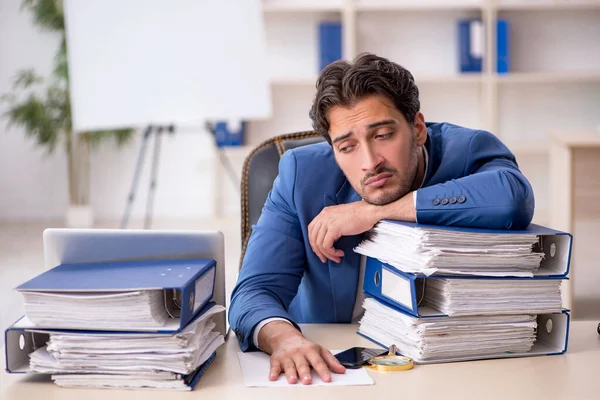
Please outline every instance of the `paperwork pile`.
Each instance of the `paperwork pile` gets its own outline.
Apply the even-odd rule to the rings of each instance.
[[[59,265],[39,275],[16,288],[24,296],[26,315],[7,330],[6,339],[15,337],[14,333],[21,335],[27,345],[29,362],[26,371],[51,375],[55,383],[64,387],[191,390],[215,358],[217,349],[224,343],[224,336],[217,328],[213,317],[225,311],[224,307],[212,302],[216,276],[216,261],[212,259],[177,259],[173,260],[142,260]],[[11,339],[11,347],[7,346],[7,369],[11,371],[13,362],[25,359],[13,349],[15,340]]]
[[[367,238],[354,249],[358,253],[381,260],[403,271],[431,275],[435,273],[476,275],[483,276],[509,276],[532,277],[545,254],[531,250],[540,239],[534,234],[512,234],[508,233],[500,235],[483,232],[479,233],[440,229],[428,227],[416,227],[389,221],[381,221],[367,234]]]
[[[189,384],[200,370],[210,364],[218,347],[224,343],[223,335],[214,331],[215,324],[209,317],[225,310],[222,306],[214,305],[180,332],[171,335],[157,334],[85,333],[50,333],[48,344],[31,354],[30,366],[34,372],[52,374],[52,378],[58,385],[68,387],[122,388],[135,388],[148,387],[179,390],[190,390]]]
[[[423,304],[450,316],[475,315],[512,314],[526,313],[537,314],[561,312],[562,308],[561,289],[560,291],[561,280],[557,279],[531,280],[494,280],[438,278],[425,280]]]
[[[146,290],[111,294],[23,292],[25,313],[32,322],[40,326],[67,326],[73,329],[86,329],[92,322],[97,329],[112,329],[117,326],[124,330],[145,329],[159,328],[165,325],[169,315],[164,305],[164,290]]]
[[[412,223],[381,221],[369,232],[355,250],[367,257],[363,289],[367,297],[362,305],[365,311],[359,327],[360,334],[385,347],[395,344],[401,353],[420,363],[443,362],[476,359],[560,353],[566,351],[567,334],[570,317],[562,307],[561,284],[566,277],[570,260],[571,235],[537,226],[524,231],[492,231],[424,226]]]
[[[461,357],[514,352],[528,352],[532,347],[535,340],[536,320],[535,315],[508,315],[494,316],[442,317],[420,318],[409,316],[391,308],[368,297],[364,302],[365,314],[362,320],[359,332],[377,342],[388,346],[395,343],[403,354],[411,358],[416,362],[461,360]]]

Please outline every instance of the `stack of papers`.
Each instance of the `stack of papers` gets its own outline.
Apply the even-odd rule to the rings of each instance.
[[[224,343],[223,334],[213,331],[215,324],[209,317],[225,310],[222,306],[214,305],[177,333],[168,335],[162,334],[132,333],[90,333],[52,332],[46,346],[37,350],[30,355],[30,367],[34,372],[52,374],[52,378],[58,385],[71,387],[124,388],[162,388],[190,390],[189,381],[198,374],[201,369],[207,367],[217,348]]]
[[[535,315],[510,315],[418,318],[407,315],[386,306],[371,298],[366,298],[364,304],[365,312],[358,332],[387,347],[395,343],[401,353],[419,363],[449,361],[457,361],[465,358],[508,353],[521,353],[530,351],[535,341],[537,324]]]
[[[428,275],[437,274],[463,274],[485,276],[503,276],[532,277],[539,267],[545,254],[533,250],[534,245],[540,240],[536,234],[511,233],[497,234],[475,233],[423,227],[387,221],[382,221],[367,233],[366,237],[354,250],[359,253],[385,262],[403,271]]]
[[[558,312],[562,312],[562,301],[560,288],[561,280],[553,279],[528,280],[522,279],[517,280],[467,279],[440,278],[423,279],[425,286],[424,290],[423,305],[429,306],[444,314],[452,316],[487,314],[542,314]]]
[[[110,293],[54,292],[22,292],[26,314],[33,323],[39,326],[67,327],[71,329],[88,329],[92,324],[95,329],[107,329],[111,330],[118,326],[120,330],[151,329],[162,328],[170,317],[165,306],[165,291],[161,289]]]

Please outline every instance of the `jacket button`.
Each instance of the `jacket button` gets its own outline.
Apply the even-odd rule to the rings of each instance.
[[[444,198],[441,200],[441,204],[443,205],[447,205],[449,201],[448,198]]]
[[[440,204],[440,200],[436,198],[436,199],[433,200],[432,203],[435,207],[436,206]]]
[[[449,199],[449,203],[451,204],[455,204],[457,202],[457,198],[456,197],[452,197]]]
[[[458,200],[458,203],[464,203],[466,200],[466,196],[462,195],[460,196],[459,196],[457,200]]]

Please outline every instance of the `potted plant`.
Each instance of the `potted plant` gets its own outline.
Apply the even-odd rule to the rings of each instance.
[[[45,31],[60,35],[60,43],[54,61],[54,69],[52,75],[45,79],[39,76],[32,70],[23,70],[18,72],[13,83],[13,91],[2,96],[1,100],[7,103],[8,108],[4,115],[8,121],[8,126],[18,126],[23,128],[26,134],[51,153],[59,146],[64,146],[67,162],[69,197],[69,207],[66,218],[66,225],[72,227],[86,227],[91,226],[93,219],[89,196],[90,190],[90,150],[109,138],[115,141],[120,147],[132,138],[134,131],[130,129],[73,133],[72,129],[71,108],[69,93],[69,77],[63,8],[61,0],[23,0],[22,8],[32,13],[34,24]]]

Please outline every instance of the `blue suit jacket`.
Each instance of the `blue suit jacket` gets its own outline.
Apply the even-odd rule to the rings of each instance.
[[[252,341],[253,328],[262,320],[271,317],[283,317],[295,323],[347,323],[351,321],[359,277],[360,255],[351,250],[361,241],[361,235],[343,237],[334,245],[345,253],[340,265],[330,261],[323,264],[309,246],[308,224],[327,206],[360,201],[359,197],[337,165],[330,145],[325,142],[286,151],[280,160],[279,174],[267,199],[260,218],[252,230],[236,287],[233,292],[229,310],[229,320],[243,351],[254,348]],[[493,135],[484,131],[476,131],[445,123],[427,123],[428,137],[425,144],[429,157],[423,187],[417,191],[417,222],[427,224],[450,225],[496,229],[524,229],[531,221],[534,209],[534,198],[531,186],[519,170],[513,154]],[[460,202],[440,202],[443,198],[462,197]]]

